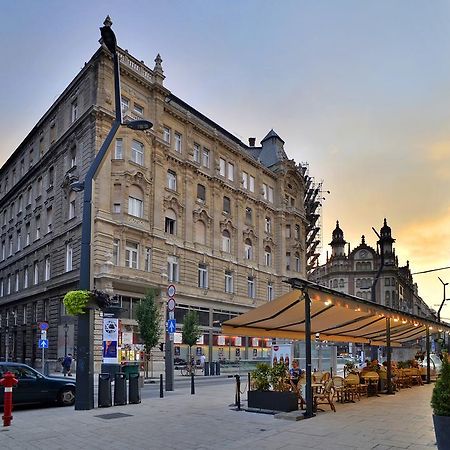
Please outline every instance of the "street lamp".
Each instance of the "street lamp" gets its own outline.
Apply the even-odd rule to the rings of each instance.
[[[113,54],[114,74],[115,108],[115,117],[110,130],[87,172],[83,182],[72,183],[71,187],[78,192],[84,190],[80,265],[80,278],[79,289],[84,290],[91,290],[91,243],[92,221],[92,194],[94,177],[99,169],[108,149],[112,142],[115,135],[122,123],[119,58],[115,34],[111,28],[112,22],[109,16],[104,20],[104,26],[100,28],[102,40],[106,47]],[[91,309],[84,314],[79,314],[78,319],[77,342],[77,392],[75,404],[75,410],[86,410],[94,408],[93,357],[93,313]],[[152,123],[144,120],[128,122],[124,125],[134,130],[147,130],[152,127]]]

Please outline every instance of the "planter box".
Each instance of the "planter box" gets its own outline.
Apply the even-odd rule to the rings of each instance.
[[[439,450],[446,450],[450,449],[450,416],[441,416],[433,415],[433,420],[435,431],[437,446]]]
[[[298,401],[297,397],[293,392],[260,391],[248,391],[248,407],[250,408],[288,412],[298,410]]]

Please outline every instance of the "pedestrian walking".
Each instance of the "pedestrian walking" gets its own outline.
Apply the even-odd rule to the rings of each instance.
[[[63,368],[63,372],[64,376],[72,376],[71,370],[72,360],[72,356],[70,353],[64,357],[62,364]]]
[[[205,356],[203,353],[200,357],[200,362],[202,370],[204,370],[206,357]]]

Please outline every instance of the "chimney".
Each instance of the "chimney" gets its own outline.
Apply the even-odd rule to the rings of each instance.
[[[254,147],[255,145],[256,138],[255,137],[252,137],[248,138],[249,145],[250,147]]]

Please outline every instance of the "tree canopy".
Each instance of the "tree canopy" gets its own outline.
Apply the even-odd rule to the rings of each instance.
[[[162,315],[161,311],[155,299],[158,294],[158,290],[152,289],[147,292],[145,297],[138,306],[137,309],[136,316],[141,337],[144,343],[146,352],[149,353],[153,347],[157,345],[161,337],[162,333],[161,325]]]

